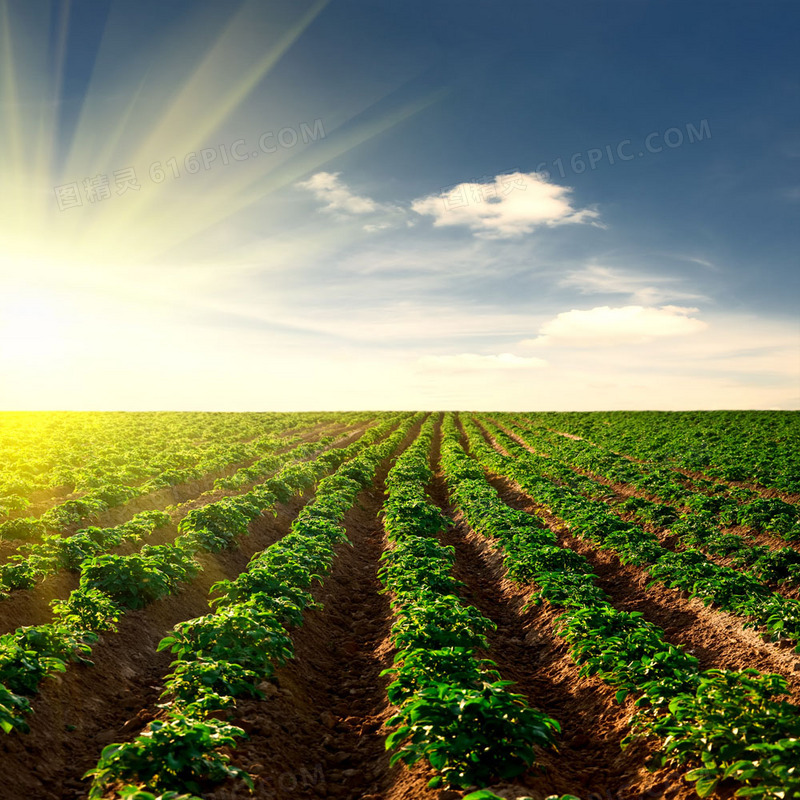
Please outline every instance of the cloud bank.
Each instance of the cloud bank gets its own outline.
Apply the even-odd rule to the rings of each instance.
[[[707,328],[707,323],[692,316],[698,309],[675,306],[649,307],[631,305],[616,308],[601,306],[586,310],[572,310],[560,313],[542,325],[537,338],[526,340],[521,344],[531,346],[560,345],[586,347],[647,343],[659,338],[683,336],[700,332]]]
[[[487,182],[473,182],[461,183],[440,194],[434,194],[414,201],[410,207],[418,214],[432,216],[434,226],[460,226],[470,228],[476,235],[486,238],[515,238],[531,232],[537,227],[546,226],[550,227],[566,224],[595,223],[600,214],[594,209],[576,209],[570,200],[571,189],[547,181],[537,173],[516,173],[502,174]]]
[[[296,184],[300,188],[310,191],[323,205],[322,211],[351,215],[357,215],[374,213],[380,209],[379,204],[370,198],[353,193],[345,183],[339,179],[340,173],[318,172],[307,180]]]
[[[320,172],[297,184],[299,188],[311,192],[322,205],[323,211],[341,216],[355,216],[375,214],[391,215],[392,220],[364,225],[366,231],[372,232],[396,225],[401,219],[411,226],[419,216],[432,218],[434,227],[460,227],[469,229],[477,237],[487,239],[506,239],[522,237],[540,227],[552,227],[567,224],[591,224],[600,226],[598,210],[589,208],[577,209],[569,198],[573,189],[549,182],[537,173],[503,173],[485,181],[463,182],[446,190],[414,200],[410,205],[382,204],[366,196],[355,193],[340,179],[340,173]]]

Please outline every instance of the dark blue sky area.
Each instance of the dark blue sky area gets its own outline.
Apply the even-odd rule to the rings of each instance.
[[[330,91],[354,94],[384,86],[391,102],[444,88],[448,93],[431,107],[326,165],[378,199],[407,201],[442,187],[512,169],[532,171],[544,165],[555,182],[573,187],[576,205],[599,207],[614,245],[647,250],[685,252],[724,269],[728,304],[786,311],[797,301],[800,192],[800,5],[790,2],[620,3],[376,2],[332,0],[270,74],[267,81],[324,96]],[[187,35],[197,18],[225,20],[235,3],[146,2],[113,6],[113,14],[125,18],[132,48]],[[85,89],[111,4],[106,2],[73,3],[65,85],[65,132]],[[282,2],[270,5],[276,19],[294,17],[310,4]],[[611,164],[606,145],[636,157]],[[688,126],[703,131],[702,141],[689,142]],[[656,134],[651,144],[661,152],[646,152],[647,135]],[[662,135],[671,128],[673,145],[665,146]],[[594,150],[595,169],[586,168]]]

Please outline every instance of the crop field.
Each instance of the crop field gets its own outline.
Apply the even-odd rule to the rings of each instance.
[[[800,798],[800,415],[796,412],[398,413],[0,413],[0,799],[5,800],[139,800],[339,798],[343,800],[546,800],[629,800],[751,797],[760,800]]]

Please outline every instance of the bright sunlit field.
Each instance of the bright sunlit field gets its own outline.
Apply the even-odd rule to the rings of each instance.
[[[644,3],[337,0],[0,0],[0,800],[787,800],[800,797],[800,375],[797,86],[800,7],[790,3]]]
[[[795,791],[793,735],[797,724],[800,558],[800,419],[788,412],[608,413],[29,413],[0,413],[0,609],[5,629],[0,640],[0,718],[3,773],[13,784],[6,796],[117,797],[276,797],[311,796],[451,798],[591,797],[597,789],[622,784],[627,792],[688,798],[732,786],[774,799]]]

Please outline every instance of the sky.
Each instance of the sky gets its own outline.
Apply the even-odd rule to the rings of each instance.
[[[529,410],[800,408],[800,48],[800,5],[790,2],[548,2],[344,0],[216,1],[0,0],[0,409],[261,410],[443,408]]]

